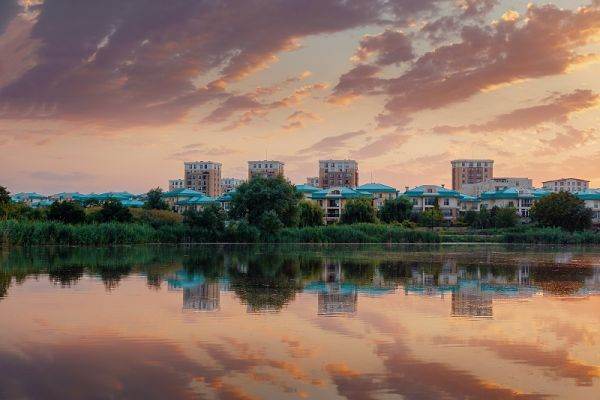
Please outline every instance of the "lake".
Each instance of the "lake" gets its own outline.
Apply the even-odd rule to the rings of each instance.
[[[403,399],[600,399],[600,248],[538,247],[467,245],[422,245],[248,246],[208,245],[204,246],[140,246],[105,248],[62,248],[2,249],[0,256],[0,398],[64,399],[69,398],[117,399],[124,398],[164,399],[193,398],[222,399]]]

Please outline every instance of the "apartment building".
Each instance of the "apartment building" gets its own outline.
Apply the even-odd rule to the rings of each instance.
[[[181,189],[185,188],[184,180],[182,179],[173,179],[169,180],[169,189],[167,190],[172,191],[177,189]]]
[[[221,193],[227,193],[234,190],[243,183],[244,183],[244,180],[236,178],[222,178],[221,181]]]
[[[422,212],[430,208],[438,207],[446,221],[454,221],[457,219],[460,209],[460,203],[461,195],[458,191],[448,189],[443,186],[431,185],[422,185],[411,189],[407,189],[404,194],[412,200],[413,204],[413,211],[418,212]]]
[[[460,159],[451,161],[452,171],[452,190],[462,191],[463,184],[473,184],[483,182],[489,179],[493,178],[493,167],[494,161],[489,159]]]
[[[307,177],[306,180],[306,184],[310,186],[317,187],[319,187],[319,178],[318,176],[316,177]]]
[[[256,176],[260,176],[266,178],[270,178],[278,176],[284,176],[284,163],[280,161],[270,160],[263,160],[261,161],[248,161],[248,179],[251,179]]]
[[[498,177],[485,180],[484,182],[462,184],[460,192],[472,196],[478,196],[485,192],[492,191],[499,191],[513,187],[523,189],[533,189],[533,183],[531,179],[518,177]]]
[[[310,198],[315,201],[323,209],[325,222],[326,224],[339,222],[341,215],[347,201],[352,199],[363,198],[372,200],[372,196],[370,194],[347,187],[334,187],[336,188],[322,189],[311,193]]]
[[[333,160],[319,160],[319,187],[326,189],[334,187],[342,187],[353,188],[359,186],[359,178],[358,163],[354,160]]]
[[[559,179],[546,181],[542,183],[544,189],[548,191],[556,193],[563,191],[574,193],[582,191],[585,191],[589,189],[589,182],[590,181],[576,178],[563,178]]]
[[[584,201],[586,207],[592,210],[592,222],[595,224],[600,224],[600,190],[588,190],[576,193],[576,196],[580,199]]]
[[[390,199],[394,199],[398,197],[398,190],[390,186],[378,183],[367,183],[369,184],[364,184],[356,188],[357,190],[371,194],[373,198],[373,203],[376,208],[380,208],[386,200]]]
[[[185,188],[195,190],[212,197],[217,196],[221,194],[221,163],[209,161],[196,161],[192,162],[184,162],[184,174]]]
[[[541,189],[525,189],[512,187],[496,191],[490,191],[482,193],[480,197],[481,203],[481,208],[490,209],[494,207],[505,208],[510,207],[515,208],[518,215],[523,218],[528,218],[531,208],[536,201],[548,195],[548,191]]]

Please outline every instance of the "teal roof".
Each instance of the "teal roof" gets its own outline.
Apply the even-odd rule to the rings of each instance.
[[[296,188],[299,192],[304,193],[313,193],[320,190],[320,189],[311,185],[305,184],[298,184],[300,185],[296,185]]]
[[[235,192],[235,190],[232,190],[232,191],[225,193],[215,199],[218,201],[221,202],[228,202],[232,201],[233,196]]]
[[[338,197],[343,199],[358,198],[371,198],[372,196],[370,193],[349,188],[345,187],[337,187],[333,188],[327,189],[322,189],[312,193],[311,196],[312,199],[324,199],[330,197]],[[339,192],[339,194],[334,194],[335,190]]]
[[[600,200],[600,191],[594,190],[587,190],[585,191],[581,191],[574,194],[580,199],[583,200]]]
[[[13,200],[20,201],[20,200],[31,199],[31,200],[36,199],[44,199],[48,197],[41,194],[33,192],[22,192],[16,194],[12,196]]]
[[[457,191],[445,188],[441,186],[429,185],[423,185],[410,189],[403,194],[410,197],[420,197],[424,196],[433,197],[451,197],[460,198],[461,194]],[[427,186],[433,186],[437,191],[432,193],[431,192],[427,192]]]
[[[521,191],[515,187],[512,187],[501,190],[495,191],[488,191],[481,194],[480,197],[482,200],[503,199],[533,198],[536,199],[541,198],[548,195],[549,193],[548,191],[541,189],[536,189],[532,191]]]
[[[121,201],[121,204],[126,207],[142,207],[144,204],[144,202],[139,200],[125,200]]]
[[[187,206],[198,205],[214,203],[217,201],[215,198],[207,196],[202,195],[200,196],[195,196],[188,199],[185,199],[178,202],[177,205],[183,206]]]
[[[181,189],[177,189],[167,192],[164,193],[162,197],[187,197],[204,196],[204,194],[198,191],[197,191],[190,189],[183,188]]]
[[[39,202],[32,203],[32,207],[36,208],[37,207],[47,207],[53,204],[53,201],[45,199],[44,200],[40,200]]]
[[[372,193],[379,193],[383,192],[392,193],[396,193],[397,189],[393,188],[393,187],[378,183],[368,183],[360,186],[356,188],[357,190],[364,191]]]
[[[472,196],[462,193],[460,193],[460,200],[463,201],[467,202],[470,201],[476,202],[477,201],[481,201],[476,197]]]

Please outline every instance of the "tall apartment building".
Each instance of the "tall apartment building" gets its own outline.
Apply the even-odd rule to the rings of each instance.
[[[221,181],[221,192],[223,193],[227,193],[233,190],[234,190],[244,182],[244,180],[236,178],[222,178]]]
[[[177,190],[178,189],[182,189],[185,187],[183,179],[173,179],[169,180],[169,191]]]
[[[320,187],[325,189],[333,187],[348,187],[353,188],[359,186],[359,178],[358,163],[354,160],[319,160],[319,179]]]
[[[256,176],[260,176],[268,178],[279,176],[284,176],[284,163],[280,161],[270,160],[264,160],[260,161],[248,161],[248,179],[251,179]]]
[[[489,159],[460,159],[451,161],[452,169],[452,189],[455,190],[461,191],[463,184],[473,184],[482,182],[487,180],[493,178],[493,165],[494,161]]]
[[[557,193],[562,191],[571,192],[573,193],[587,190],[589,187],[589,181],[581,179],[573,178],[563,178],[559,179],[547,181],[542,182],[543,188],[548,191]]]
[[[319,187],[319,177],[307,177],[306,180],[306,184],[310,186],[317,187]]]
[[[508,188],[527,189],[533,189],[533,184],[532,180],[528,178],[510,177],[496,177],[498,178],[493,178],[477,183],[468,183],[462,184],[460,192],[472,196],[478,196],[485,192],[492,191],[500,191]]]
[[[186,188],[198,191],[212,197],[219,196],[221,193],[221,163],[209,161],[197,161],[193,162],[184,162],[184,179]]]

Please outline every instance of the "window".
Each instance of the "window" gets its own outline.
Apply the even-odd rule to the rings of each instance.
[[[448,198],[444,198],[443,202],[444,206],[449,206],[449,200]]]

